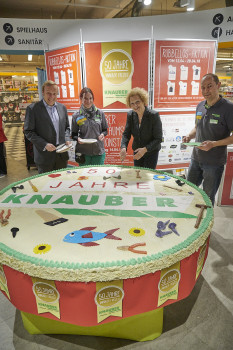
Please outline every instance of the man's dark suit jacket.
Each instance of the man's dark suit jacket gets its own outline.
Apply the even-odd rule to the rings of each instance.
[[[56,145],[56,132],[50,117],[44,104],[42,100],[27,107],[24,128],[24,132],[27,139],[33,144],[34,156],[34,160],[36,164],[41,165],[45,165],[55,161],[56,153],[55,151],[51,152],[44,150],[47,143],[52,143],[50,144]],[[56,104],[59,117],[59,144],[63,144],[66,140],[70,140],[70,130],[68,116],[66,107],[64,105],[57,102]],[[68,160],[68,151],[60,154],[65,159],[63,160]]]

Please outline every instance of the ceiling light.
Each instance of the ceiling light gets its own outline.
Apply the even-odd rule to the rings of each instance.
[[[194,11],[195,7],[195,0],[189,0],[189,4],[187,6],[187,11]]]
[[[185,7],[189,5],[189,0],[176,0],[173,5],[173,7],[175,7],[180,8]]]
[[[28,56],[28,61],[32,61],[32,55],[30,53]]]
[[[3,60],[1,56],[0,57],[0,61],[2,61]]]
[[[152,0],[144,0],[144,5],[148,6],[149,5],[151,4]]]
[[[216,60],[230,61],[233,61],[233,58],[223,58],[217,57]]]

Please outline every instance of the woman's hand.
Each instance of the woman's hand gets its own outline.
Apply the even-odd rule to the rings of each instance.
[[[101,133],[98,138],[100,141],[104,141],[104,137],[105,137],[103,133]]]
[[[135,160],[139,160],[140,159],[144,156],[147,151],[146,147],[142,147],[144,148],[139,148],[134,151],[135,152],[134,157]]]
[[[120,157],[122,163],[125,159],[126,157],[126,148],[122,148],[120,152]]]

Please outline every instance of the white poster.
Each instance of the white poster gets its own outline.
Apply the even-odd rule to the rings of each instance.
[[[163,141],[161,145],[161,149],[159,153],[158,164],[160,166],[165,165],[169,165],[170,169],[171,167],[177,168],[178,163],[183,167],[189,165],[193,148],[182,144],[182,140],[183,136],[186,136],[195,125],[195,114],[178,114],[176,115],[172,114],[170,115],[161,115],[161,118],[163,130]]]

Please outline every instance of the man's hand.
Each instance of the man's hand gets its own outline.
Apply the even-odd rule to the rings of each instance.
[[[84,144],[82,141],[82,140],[79,136],[77,141],[79,142],[77,143]]]
[[[120,157],[122,163],[125,159],[126,157],[126,148],[122,148],[120,152]]]
[[[184,136],[182,140],[183,143],[189,143],[191,139],[190,136]]]
[[[52,145],[54,144],[49,143],[47,145],[46,143],[45,149],[49,152],[51,152],[56,151],[56,146]]]
[[[199,149],[204,151],[208,151],[214,147],[215,141],[210,141],[209,140],[202,142],[202,144],[198,147],[196,148],[200,148]]]
[[[142,147],[144,148],[139,148],[135,150],[135,152],[134,159],[137,160],[141,159],[147,151],[146,147]]]

